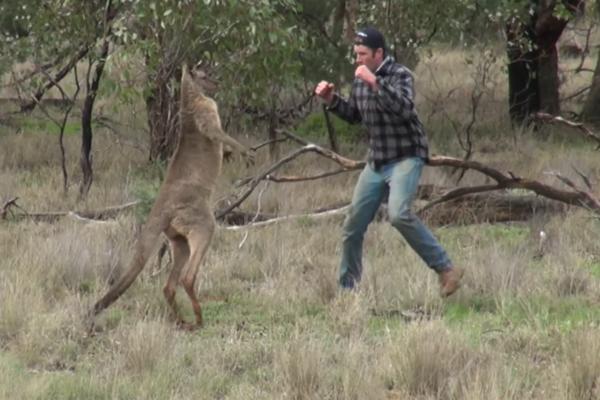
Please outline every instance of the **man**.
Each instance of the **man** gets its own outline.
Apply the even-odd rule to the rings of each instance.
[[[453,266],[446,252],[430,231],[411,211],[411,205],[417,190],[423,166],[428,161],[428,145],[424,130],[413,103],[413,78],[410,70],[394,61],[392,57],[386,55],[385,38],[377,29],[369,27],[359,31],[355,37],[354,46],[357,67],[349,100],[342,99],[335,91],[334,84],[321,80],[314,92],[327,103],[329,110],[350,123],[361,122],[367,129],[369,146],[367,161],[355,187],[351,206],[343,227],[343,244],[339,283],[344,288],[353,288],[360,280],[362,272],[362,256],[363,238],[369,224],[373,219],[386,193],[389,193],[388,206],[389,220],[427,265],[439,275],[441,296],[447,297],[459,288],[463,270]]]

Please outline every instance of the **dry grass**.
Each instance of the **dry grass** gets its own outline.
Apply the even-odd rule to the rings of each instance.
[[[469,399],[592,399],[599,398],[600,286],[600,222],[584,211],[576,210],[560,216],[538,216],[525,224],[454,226],[434,229],[456,264],[466,267],[465,287],[447,302],[438,298],[436,277],[386,222],[372,223],[365,241],[365,275],[359,292],[339,293],[336,282],[340,248],[340,216],[323,220],[302,219],[247,231],[218,230],[199,276],[199,290],[207,326],[195,334],[180,332],[171,325],[161,289],[169,272],[167,258],[160,265],[154,258],[128,292],[98,320],[99,334],[88,338],[85,327],[87,310],[128,262],[139,218],[130,212],[106,223],[86,223],[66,218],[54,222],[2,221],[0,238],[0,398],[23,399]],[[18,205],[31,212],[100,208],[150,196],[157,190],[158,169],[145,163],[146,154],[129,143],[146,144],[142,129],[120,129],[118,136],[98,127],[94,141],[95,180],[88,200],[77,203],[79,136],[65,136],[71,187],[63,196],[56,135],[36,128],[23,129],[19,135],[0,126],[0,196],[19,196]],[[600,164],[591,144],[571,139],[571,132],[557,127],[536,133],[511,130],[506,115],[506,84],[499,60],[493,67],[474,128],[475,158],[514,173],[560,185],[544,171],[559,171],[580,182],[571,165],[588,174],[597,186]],[[467,53],[442,49],[423,61],[416,72],[419,92],[418,104],[435,152],[461,156],[451,121],[467,126],[475,66],[464,64]],[[270,184],[259,199],[262,212],[296,213],[349,200],[357,173],[353,173],[332,177],[325,182],[282,185]],[[227,165],[219,182],[216,200],[234,192],[235,180],[259,170],[270,162],[265,153],[259,153],[256,167],[247,169],[238,161]],[[311,174],[334,168],[330,162],[312,155],[293,162],[288,172]],[[426,168],[422,182],[454,186],[456,177],[439,168]],[[566,81],[564,90],[574,90],[586,83],[579,76]],[[549,235],[542,257],[538,257],[540,229]],[[483,177],[469,172],[462,184],[483,183]],[[244,206],[250,212],[260,207],[255,193]],[[128,126],[136,122],[122,109],[117,119]],[[177,294],[187,314],[192,316],[184,294]],[[360,158],[363,149],[347,149],[346,154]]]

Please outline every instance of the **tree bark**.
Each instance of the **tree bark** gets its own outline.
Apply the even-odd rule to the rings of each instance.
[[[150,93],[146,98],[146,103],[148,123],[150,131],[150,152],[149,157],[150,161],[165,161],[169,159],[175,149],[178,135],[177,129],[178,125],[177,100],[178,95],[176,90],[169,87],[169,76],[159,71],[155,81],[157,83],[151,88]]]
[[[586,99],[582,112],[582,118],[583,120],[591,123],[596,126],[600,126],[600,53],[597,57],[596,65],[590,91]],[[596,18],[600,18],[600,0],[596,0],[596,7],[597,13]]]
[[[569,20],[554,16],[556,1],[538,0],[533,2],[535,6],[535,11],[527,21],[522,21],[515,18],[507,22],[506,26],[507,42],[509,94],[509,112],[512,122],[516,124],[522,124],[529,121],[529,115],[540,111],[555,115],[560,114],[558,67],[558,55],[556,44]],[[583,6],[584,0],[563,0],[563,4],[573,15]]]
[[[539,95],[537,77],[537,64],[538,54],[537,50],[527,48],[523,46],[523,41],[529,43],[533,41],[532,37],[532,33],[528,27],[524,27],[518,22],[510,21],[506,27],[507,40],[508,70],[509,96],[509,114],[512,122],[518,124],[523,124],[529,114],[539,109]]]
[[[583,108],[582,115],[582,119],[596,126],[600,126],[600,56],[599,54],[597,60],[590,91],[587,97]]]
[[[325,105],[323,105],[322,108],[326,124],[327,131],[330,144],[330,148],[335,152],[339,152],[339,148],[338,143],[337,134],[333,125],[330,118],[329,114]]]
[[[83,174],[83,178],[80,186],[79,195],[80,199],[85,198],[90,190],[93,180],[93,174],[91,154],[93,133],[92,128],[92,117],[93,109],[99,85],[109,50],[109,40],[105,38],[102,45],[98,60],[95,67],[91,83],[87,82],[87,91],[82,110],[82,143],[80,157],[80,165]]]

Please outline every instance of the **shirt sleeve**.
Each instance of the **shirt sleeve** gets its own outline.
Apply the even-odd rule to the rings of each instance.
[[[413,91],[413,77],[408,71],[400,71],[385,79],[380,76],[377,77],[377,82],[379,89],[376,97],[378,106],[388,112],[396,114],[407,119],[411,117],[414,112]]]
[[[328,109],[341,118],[348,122],[353,124],[361,122],[362,119],[359,112],[356,102],[355,98],[354,87],[348,100],[343,99],[336,93],[332,102]]]

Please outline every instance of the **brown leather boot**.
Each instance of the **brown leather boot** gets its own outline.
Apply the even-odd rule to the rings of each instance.
[[[449,269],[446,269],[438,273],[440,285],[440,293],[442,297],[447,297],[451,295],[455,292],[460,288],[460,281],[465,271],[461,268],[454,267]]]

